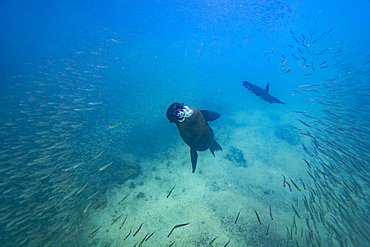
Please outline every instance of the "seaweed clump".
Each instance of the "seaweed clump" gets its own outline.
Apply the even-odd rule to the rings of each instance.
[[[247,162],[242,151],[242,150],[232,147],[231,147],[230,151],[225,156],[226,159],[232,162],[233,162],[234,165],[238,167],[247,167]]]

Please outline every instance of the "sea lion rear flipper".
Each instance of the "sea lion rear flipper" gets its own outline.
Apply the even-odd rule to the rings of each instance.
[[[286,104],[275,97],[271,96],[271,101],[270,99],[271,102],[269,103],[277,103]]]
[[[285,103],[276,98],[276,103],[278,103],[285,104]]]
[[[196,149],[192,148],[190,150],[191,157],[192,167],[192,172],[194,173],[196,168],[197,158],[197,154]]]
[[[210,152],[214,155],[212,156],[216,156],[214,154],[215,151],[222,151],[222,150],[221,146],[216,142],[218,141],[213,140],[213,141],[210,147],[209,146]]]
[[[201,112],[203,116],[206,121],[213,121],[217,119],[221,116],[220,114],[212,111],[206,110],[201,110]]]

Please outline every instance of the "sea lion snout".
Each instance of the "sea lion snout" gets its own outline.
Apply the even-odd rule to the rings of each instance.
[[[243,86],[245,87],[249,90],[251,90],[251,88],[252,84],[247,81],[243,81]]]
[[[182,118],[181,113],[184,108],[184,103],[180,103],[174,102],[176,103],[171,104],[167,110],[167,117],[170,122],[170,123],[175,122],[175,123],[178,122],[180,116],[180,118]]]

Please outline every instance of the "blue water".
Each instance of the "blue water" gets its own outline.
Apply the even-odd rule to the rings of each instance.
[[[1,1],[0,8],[0,146],[0,246],[75,246],[87,246],[93,243],[85,241],[94,227],[78,227],[87,217],[83,212],[88,196],[98,191],[109,191],[109,183],[122,187],[127,177],[114,177],[129,164],[124,162],[122,168],[110,167],[109,175],[101,176],[97,171],[104,164],[117,161],[127,155],[137,162],[160,157],[169,158],[168,150],[182,144],[174,124],[169,123],[166,117],[167,107],[174,102],[183,102],[187,105],[219,112],[222,118],[211,124],[221,146],[227,147],[232,134],[227,131],[253,127],[271,133],[280,125],[288,126],[286,140],[302,151],[302,157],[298,157],[304,167],[303,157],[313,163],[312,174],[322,171],[320,181],[309,183],[315,191],[335,189],[338,193],[328,192],[332,197],[321,196],[320,200],[332,202],[334,208],[326,207],[329,225],[306,233],[289,240],[284,237],[281,241],[290,246],[332,245],[337,246],[366,246],[370,240],[367,234],[369,230],[369,134],[370,22],[368,1],[341,1],[73,1]],[[269,83],[269,93],[282,101],[285,105],[267,103],[256,97],[242,86],[244,79],[263,88]],[[252,118],[248,124],[248,114],[270,120],[277,125],[270,128]],[[357,203],[345,205],[341,202],[350,193]],[[236,240],[228,246],[255,246],[251,243]],[[260,235],[256,239],[268,246],[272,245]],[[320,163],[326,163],[333,174],[328,174]],[[103,162],[98,164],[96,156],[102,151]],[[198,246],[191,241],[185,246]],[[296,111],[305,111],[306,118]],[[301,202],[301,211],[308,213]],[[289,133],[294,130],[299,139]],[[165,171],[165,165],[156,167]],[[321,230],[321,243],[317,240]],[[303,120],[309,127],[296,120]],[[142,172],[136,165],[135,172]],[[226,147],[223,156],[230,151]],[[304,178],[311,180],[305,172]],[[79,192],[83,187],[86,193]]]

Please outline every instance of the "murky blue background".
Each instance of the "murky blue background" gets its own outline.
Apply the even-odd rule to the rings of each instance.
[[[109,154],[129,153],[134,157],[148,157],[166,151],[180,140],[175,128],[165,117],[166,108],[173,102],[181,102],[201,108],[214,110],[227,117],[242,110],[304,111],[308,112],[327,107],[334,113],[344,113],[338,117],[321,118],[326,124],[317,126],[316,131],[323,126],[341,127],[353,133],[351,137],[341,132],[337,148],[344,151],[349,140],[359,144],[359,149],[351,150],[351,156],[362,160],[365,166],[357,171],[365,177],[363,186],[368,187],[369,108],[370,22],[368,1],[125,1],[0,1],[0,147],[1,216],[0,241],[2,246],[35,246],[61,244],[63,238],[74,239],[73,217],[83,217],[76,212],[70,217],[61,216],[65,209],[60,207],[74,187],[79,189],[89,181],[99,180],[98,185],[105,181],[96,174],[97,164],[82,165],[105,148],[108,161]],[[245,79],[263,88],[270,82],[270,93],[287,105],[272,105],[256,100],[241,84]],[[306,92],[301,95],[303,89],[297,86],[334,82],[338,83],[332,88],[319,88],[321,98]],[[56,220],[68,226],[67,230],[56,224]],[[358,196],[368,202],[368,194]],[[318,104],[309,104],[309,99],[315,99]],[[69,204],[79,207],[77,199]],[[338,119],[348,120],[343,126]],[[111,129],[107,127],[122,123]],[[54,234],[61,238],[53,240]],[[336,109],[342,103],[344,108]]]

